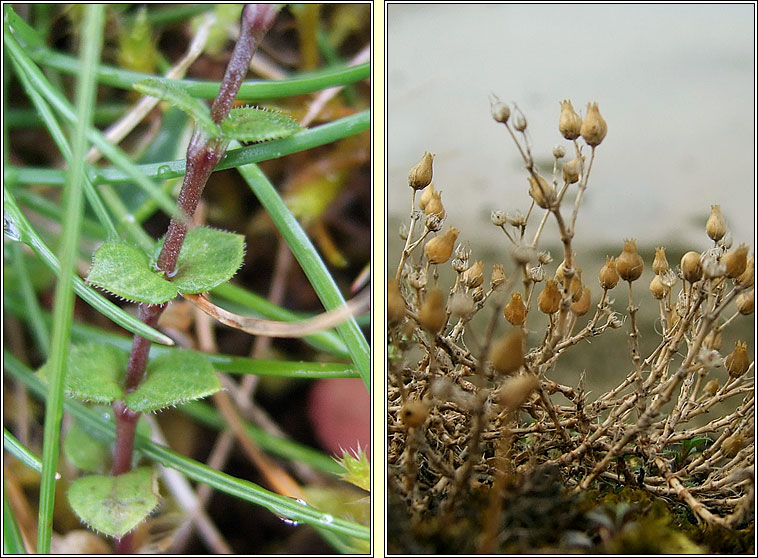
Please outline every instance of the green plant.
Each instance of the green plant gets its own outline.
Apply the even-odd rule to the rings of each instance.
[[[306,129],[284,112],[250,107],[231,108],[235,99],[275,98],[351,83],[368,77],[368,69],[343,68],[252,88],[242,83],[259,42],[275,22],[280,7],[253,4],[229,13],[217,9],[215,19],[228,26],[236,18],[242,21],[238,38],[222,82],[194,84],[176,80],[202,51],[215,18],[203,16],[186,57],[167,73],[169,80],[99,66],[107,12],[103,5],[68,11],[82,43],[78,62],[51,50],[44,39],[8,6],[4,7],[4,44],[18,81],[69,167],[67,171],[9,165],[9,151],[5,152],[4,229],[14,261],[13,290],[6,290],[5,309],[28,323],[40,355],[48,358],[35,376],[19,356],[5,351],[6,372],[46,402],[36,551],[49,552],[63,408],[75,418],[62,444],[68,461],[87,474],[73,481],[67,493],[69,503],[83,523],[117,540],[117,552],[137,551],[133,532],[161,503],[157,466],[137,466],[142,456],[170,467],[199,482],[260,505],[292,523],[312,524],[337,549],[367,550],[368,527],[309,506],[309,492],[260,449],[326,473],[339,473],[342,469],[321,453],[248,425],[225,392],[216,370],[287,377],[360,377],[368,389],[369,359],[367,343],[351,311],[346,311],[342,293],[305,232],[256,163],[355,136],[368,128],[369,115],[366,109],[326,125]],[[208,178],[219,168],[237,168],[291,248],[332,320],[309,328],[296,316],[228,283],[245,259],[245,236],[192,223]],[[177,294],[213,315],[231,315],[243,321],[254,320],[217,307],[203,293],[209,293],[261,315],[294,323],[276,323],[280,335],[304,337],[316,347],[352,363],[266,361],[217,353],[211,334],[197,350],[151,347],[153,341],[170,346],[176,342],[159,330],[159,320]],[[212,396],[224,420],[259,468],[272,492],[180,455],[147,440],[161,435],[154,422],[141,433],[142,415]],[[117,144],[161,99],[191,117],[195,124],[184,163],[167,161],[137,166]],[[98,81],[154,97],[141,100],[105,135],[92,125]],[[149,14],[140,10],[131,23],[123,23],[118,60],[136,60],[135,52],[156,53],[147,24]],[[135,334],[131,342],[100,327],[91,329],[73,318],[74,292],[104,316]],[[53,316],[47,316],[37,297],[50,283],[34,286],[28,267],[42,261],[57,278]],[[28,216],[29,209],[62,225],[60,257],[49,248],[52,231]],[[54,82],[62,82],[58,70],[77,74],[77,104],[74,110]],[[171,216],[166,234],[156,243],[144,227],[160,208]],[[31,185],[64,185],[62,204],[52,203]],[[93,290],[93,286],[128,302],[139,302],[137,318]],[[76,275],[76,262],[97,245],[85,282]],[[210,539],[208,518],[190,512],[184,526],[172,538],[196,521]],[[6,433],[6,448],[24,458],[34,454]],[[218,423],[218,415],[195,402],[195,416]],[[184,176],[176,204],[169,194],[175,177]],[[208,494],[176,502],[200,509]],[[166,112],[166,134],[174,135],[173,122],[184,121]],[[119,185],[131,181],[145,192],[140,197]],[[255,333],[270,331],[271,322],[257,319]],[[116,168],[93,166],[103,154]],[[58,119],[73,127],[70,141]],[[42,8],[36,16],[44,22],[50,15]],[[216,97],[210,109],[200,98]],[[239,402],[248,394],[234,386]],[[301,122],[311,122],[314,115],[303,115]],[[319,504],[335,506],[322,496]],[[30,246],[33,258],[19,244]]]
[[[527,119],[519,109],[492,98],[492,118],[510,135],[524,164],[530,201],[526,209],[492,210],[491,222],[503,231],[508,259],[494,263],[488,282],[483,261],[475,258],[464,234],[443,223],[451,218],[432,182],[434,156],[427,152],[410,172],[411,215],[399,232],[404,244],[394,276],[388,279],[388,401],[390,528],[398,531],[396,552],[512,552],[508,542],[524,530],[556,525],[542,544],[570,544],[557,536],[572,520],[573,508],[566,499],[566,525],[558,526],[554,506],[545,504],[541,514],[526,504],[522,513],[519,487],[545,467],[557,470],[568,495],[578,495],[607,484],[633,487],[687,505],[697,522],[734,530],[750,524],[754,489],[754,363],[744,342],[738,339],[733,349],[723,340],[753,309],[754,261],[745,245],[735,246],[717,204],[705,224],[709,248],[685,253],[678,267],[668,265],[663,247],[656,250],[648,295],[635,288],[650,262],[641,256],[634,240],[626,240],[618,257],[608,257],[600,269],[588,270],[589,256],[575,246],[574,232],[597,152],[609,129],[594,102],[582,118],[568,101],[563,101],[557,129],[568,143],[552,149],[552,177],[537,167],[527,133]],[[610,345],[629,345],[582,361],[588,368],[569,367],[562,382],[555,379],[559,366],[584,346],[607,338]],[[561,262],[555,267],[543,235],[549,219],[557,225]],[[614,305],[610,291],[623,287],[626,309]],[[517,552],[551,551],[534,541]],[[596,390],[599,378],[615,387]],[[626,340],[612,332],[627,327]],[[646,309],[644,324],[639,313],[641,303]]]

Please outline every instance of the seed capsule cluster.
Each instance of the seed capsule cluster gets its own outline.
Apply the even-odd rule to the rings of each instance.
[[[506,475],[527,475],[539,465],[555,467],[575,493],[591,489],[597,481],[625,484],[631,477],[616,466],[629,455],[642,455],[649,465],[637,488],[682,501],[705,523],[733,526],[742,521],[752,489],[726,480],[752,467],[754,359],[746,338],[731,340],[733,330],[754,312],[754,257],[745,243],[733,248],[727,221],[719,205],[713,205],[704,226],[708,249],[678,251],[670,264],[663,246],[647,256],[634,239],[618,240],[618,251],[596,267],[588,265],[589,257],[573,247],[573,234],[596,155],[608,132],[597,103],[589,103],[583,117],[568,100],[561,101],[557,127],[564,143],[550,149],[555,162],[552,176],[537,172],[526,130],[528,121],[519,109],[492,97],[491,115],[516,143],[526,170],[522,207],[492,209],[489,220],[503,233],[502,259],[492,265],[472,254],[471,239],[449,222],[456,217],[443,204],[443,195],[432,182],[434,157],[426,152],[408,175],[415,206],[402,235],[405,245],[396,274],[387,284],[389,357],[388,374],[389,489],[419,514],[462,513],[472,501],[472,485],[497,486]],[[618,353],[599,360],[564,386],[553,378],[557,362],[607,332],[620,346]],[[661,459],[685,440],[707,437],[701,450],[678,462]],[[560,258],[543,249],[546,221],[552,221],[559,231]],[[616,383],[605,394],[584,389],[584,377]],[[734,348],[726,354],[727,334]]]

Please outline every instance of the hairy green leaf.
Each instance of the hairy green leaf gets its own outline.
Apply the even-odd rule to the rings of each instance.
[[[231,279],[241,266],[244,256],[244,236],[207,227],[196,227],[188,231],[177,261],[176,274],[171,280],[180,293],[194,294],[207,292]],[[163,238],[156,246],[154,257],[156,262],[163,244]]]
[[[87,278],[87,282],[115,295],[130,301],[136,301],[152,304],[162,304],[174,298],[177,293],[177,287],[162,277],[151,265],[147,255],[139,249],[121,241],[105,242],[94,254],[93,265]]]
[[[157,483],[157,477],[151,467],[141,467],[131,472],[114,477],[109,476],[93,475],[80,478],[73,482],[68,492],[68,499],[72,508],[83,522],[91,528],[110,536],[120,538],[136,527],[157,507],[160,498]]]
[[[80,345],[75,345],[70,348],[67,360],[67,369],[64,381],[64,392],[68,395],[84,401],[103,403],[109,403],[123,396],[122,381],[124,376],[128,358],[127,353],[111,345],[89,343]],[[39,376],[47,381],[48,377],[48,363],[39,370]]]
[[[221,132],[224,139],[248,142],[259,142],[288,137],[303,129],[298,122],[287,115],[273,110],[251,107],[232,108],[229,115],[221,124]]]
[[[154,78],[148,78],[134,84],[133,88],[141,93],[161,99],[170,103],[186,113],[194,119],[197,125],[201,127],[210,137],[215,137],[220,133],[218,128],[211,118],[208,106],[200,100],[193,97],[182,87],[170,81]]]
[[[69,462],[77,468],[83,471],[100,474],[107,472],[110,458],[110,445],[103,441],[93,436],[78,423],[75,421],[66,433],[63,442],[63,450],[65,455]]]
[[[146,378],[134,392],[127,394],[125,401],[130,409],[141,412],[152,412],[211,395],[221,389],[221,385],[209,360],[203,354],[181,350],[176,350],[151,360],[147,366]]]

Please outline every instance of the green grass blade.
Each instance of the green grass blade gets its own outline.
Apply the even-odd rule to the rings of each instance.
[[[77,119],[73,134],[72,163],[63,201],[66,209],[63,222],[59,280],[56,285],[51,346],[49,364],[50,368],[48,396],[45,409],[43,448],[38,524],[37,551],[44,554],[50,552],[55,494],[55,476],[58,460],[61,424],[63,412],[63,384],[66,368],[74,301],[73,283],[78,246],[80,224],[84,207],[83,187],[87,146],[86,133],[92,119],[92,108],[95,104],[96,92],[95,72],[100,53],[105,16],[105,5],[92,4],[86,7],[83,28],[81,54],[82,70],[77,81]]]
[[[25,129],[38,128],[44,124],[42,119],[38,112],[34,109],[25,109],[17,108],[7,110],[4,114],[5,123],[9,129]],[[126,104],[118,103],[104,103],[95,108],[93,123],[98,126],[105,126],[110,124],[122,117],[130,109]]]
[[[353,522],[334,517],[309,506],[304,506],[289,498],[272,493],[255,484],[218,471],[157,444],[138,434],[135,448],[148,458],[166,467],[171,467],[193,480],[206,484],[225,493],[263,507],[280,516],[286,517],[303,524],[307,524],[362,540],[370,540],[370,528]],[[102,435],[104,439],[111,441],[115,438],[114,424],[104,421],[98,412],[72,399],[66,399],[64,408],[94,434]],[[31,370],[10,353],[4,352],[4,365],[10,376],[20,381],[37,397],[44,398],[47,390],[39,378],[34,375]]]
[[[37,346],[43,355],[47,355],[50,347],[50,333],[47,325],[42,318],[42,312],[32,286],[32,281],[29,275],[24,258],[23,251],[18,243],[11,244],[11,252],[13,261],[13,265],[18,274],[20,279],[19,284],[24,305],[25,313],[28,317]]]
[[[344,299],[332,277],[309,238],[269,181],[256,165],[246,165],[239,168],[240,173],[253,191],[284,238],[307,276],[319,298],[327,310],[335,309],[345,304]],[[365,385],[370,391],[370,353],[367,341],[353,317],[337,327]]]
[[[24,446],[4,427],[4,449],[31,469],[39,473],[42,473],[42,461],[30,450]]]
[[[30,189],[22,188],[13,189],[13,193],[17,201],[40,215],[60,223],[63,217],[63,210],[58,203],[51,201],[50,198],[43,196]],[[81,230],[82,234],[92,239],[103,239],[107,238],[107,231],[101,224],[90,219],[85,216],[82,222],[82,226]]]
[[[80,278],[73,277],[73,290],[84,300],[99,312],[120,326],[149,340],[167,345],[175,344],[170,338],[145,324],[106,299],[84,283]],[[9,226],[12,226],[21,241],[29,245],[32,249],[55,274],[60,273],[60,263],[34,230],[18,207],[12,195],[4,184],[4,218]]]
[[[20,531],[8,499],[8,494],[4,485],[3,496],[3,552],[5,555],[16,554],[27,554]],[[3,483],[6,483],[4,478]]]

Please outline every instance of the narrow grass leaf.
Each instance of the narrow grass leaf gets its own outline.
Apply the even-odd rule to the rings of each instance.
[[[73,135],[72,165],[64,194],[65,217],[63,222],[59,280],[56,286],[50,359],[51,373],[49,396],[46,401],[43,443],[43,469],[41,475],[40,497],[38,518],[37,551],[44,554],[50,551],[55,494],[55,474],[58,462],[60,429],[63,411],[63,391],[66,368],[66,352],[68,348],[73,313],[74,293],[73,289],[75,264],[83,209],[83,187],[87,129],[91,126],[92,112],[96,97],[95,71],[102,45],[105,5],[88,5],[85,9],[81,55],[82,70],[78,77],[76,91],[77,109]]]

